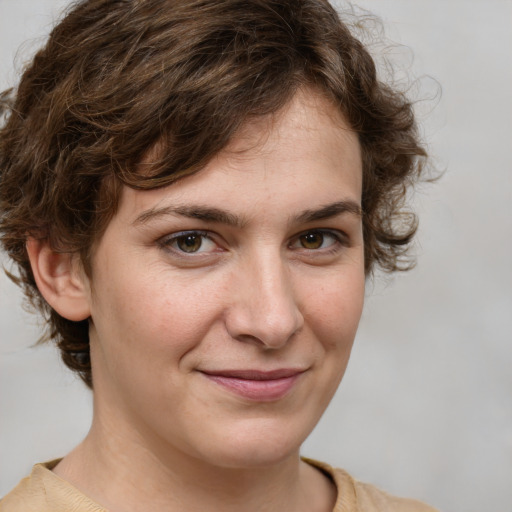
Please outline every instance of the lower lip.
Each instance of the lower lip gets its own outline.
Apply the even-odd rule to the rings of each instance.
[[[294,386],[301,374],[295,374],[291,376],[276,379],[262,380],[252,380],[208,374],[203,374],[210,380],[232,392],[237,395],[250,400],[264,402],[276,401],[286,396]]]

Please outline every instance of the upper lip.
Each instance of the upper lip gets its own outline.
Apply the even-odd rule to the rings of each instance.
[[[274,380],[292,377],[304,372],[304,369],[294,368],[280,368],[282,369],[268,370],[246,369],[209,370],[201,370],[201,373],[212,376],[248,380]]]

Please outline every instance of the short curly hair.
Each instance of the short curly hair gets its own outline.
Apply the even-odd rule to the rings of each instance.
[[[411,262],[407,251],[416,229],[416,216],[404,209],[407,187],[419,178],[426,152],[419,139],[411,102],[404,95],[378,80],[374,60],[327,0],[86,0],[75,3],[51,34],[45,47],[37,53],[24,73],[16,91],[6,91],[0,98],[5,119],[0,134],[0,241],[18,270],[10,276],[22,287],[30,303],[42,312],[49,327],[45,337],[56,340],[65,363],[92,388],[87,320],[77,323],[63,318],[46,303],[38,291],[26,252],[27,236],[48,240],[53,250],[80,254],[86,272],[90,274],[90,252],[116,211],[122,185],[140,189],[161,188],[202,169],[211,158],[224,148],[245,122],[280,111],[300,88],[314,88],[331,101],[359,136],[363,162],[363,187],[362,198],[365,269],[368,276],[376,264],[388,271],[407,269]],[[157,143],[163,146],[158,161],[142,173],[137,165],[144,154]]]

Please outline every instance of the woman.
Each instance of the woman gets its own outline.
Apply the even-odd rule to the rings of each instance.
[[[2,244],[19,269],[18,283],[48,320],[47,337],[56,340],[65,363],[93,389],[95,417],[85,441],[63,458],[41,465],[2,501],[2,510],[120,510],[429,511],[426,505],[388,495],[322,463],[300,459],[299,448],[324,411],[344,374],[362,310],[365,278],[377,264],[389,271],[405,267],[405,251],[414,234],[415,222],[400,209],[407,184],[418,177],[425,152],[418,141],[411,107],[405,98],[377,80],[372,58],[324,0],[254,1],[87,0],[76,4],[54,31],[23,76],[14,99],[4,95],[4,104],[13,103],[0,136],[0,200]]]

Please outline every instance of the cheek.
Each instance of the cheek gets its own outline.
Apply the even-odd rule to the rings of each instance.
[[[129,280],[111,276],[110,282],[119,283],[117,287],[104,287],[97,295],[102,299],[95,304],[93,317],[100,343],[115,349],[121,348],[127,356],[141,357],[145,360],[152,356],[165,364],[170,359],[177,360],[198,344],[218,314],[218,302],[214,295],[205,296],[204,289],[161,273],[154,276],[143,274],[146,278],[140,278],[141,274],[134,273],[138,278]]]
[[[351,348],[358,326],[362,311],[364,300],[364,274],[348,276],[340,276],[331,279],[322,287],[317,289],[315,293],[309,294],[305,308],[309,323],[321,341],[325,350],[345,351]]]

